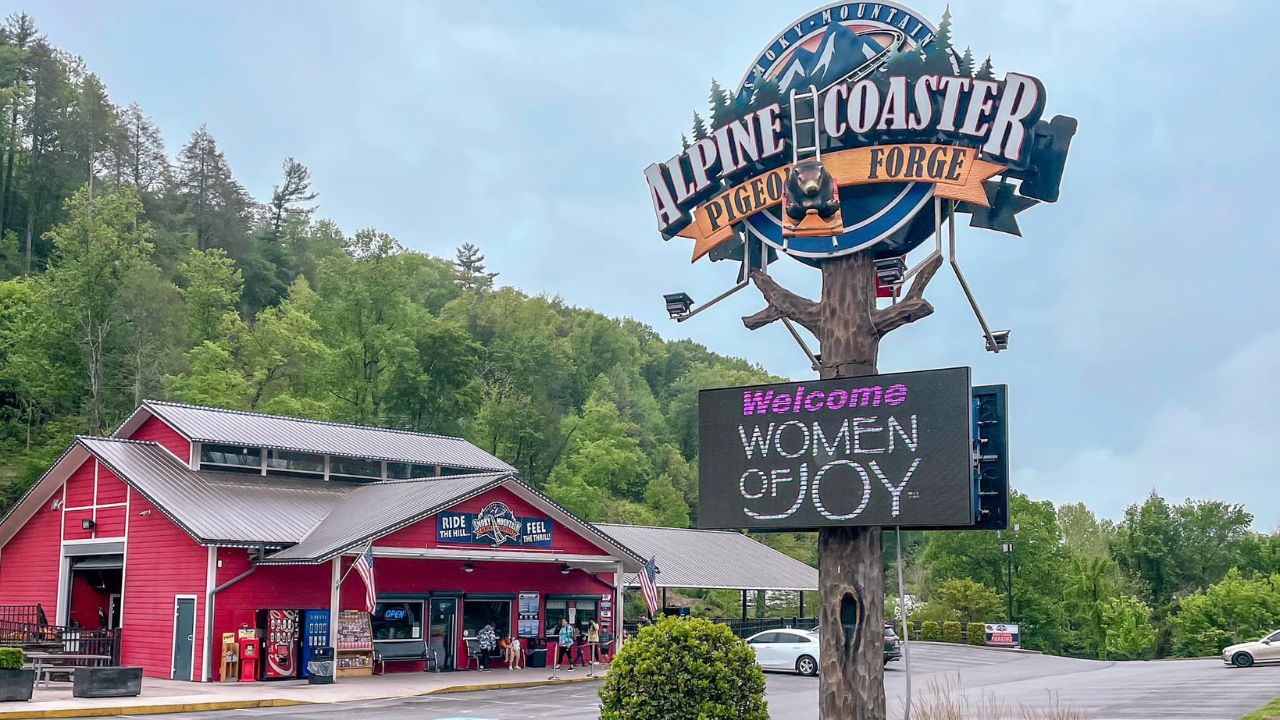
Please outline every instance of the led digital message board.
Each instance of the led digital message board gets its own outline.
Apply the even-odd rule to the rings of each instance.
[[[968,367],[701,391],[699,397],[699,527],[768,530],[799,530],[833,526],[971,527],[975,522],[975,492],[972,459],[971,385]]]

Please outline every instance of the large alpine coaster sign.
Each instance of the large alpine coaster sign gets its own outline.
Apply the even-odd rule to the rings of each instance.
[[[832,526],[968,527],[976,522],[972,461],[970,370],[965,367],[905,373],[700,391],[699,399],[699,526],[703,528],[745,528],[763,530],[801,530]]]

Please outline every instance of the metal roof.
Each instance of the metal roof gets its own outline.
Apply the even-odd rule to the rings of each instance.
[[[194,471],[157,443],[80,436],[77,440],[118,476],[133,486],[162,512],[201,542],[229,544],[288,544],[298,542],[357,486],[353,484],[233,473]]]
[[[446,478],[385,482],[361,486],[352,491],[296,545],[273,554],[262,561],[267,564],[286,563],[314,563],[330,559],[346,550],[411,524],[445,508],[480,494],[512,478],[510,474],[490,473]]]
[[[816,591],[818,587],[818,573],[816,569],[759,542],[744,534],[735,532],[610,524],[596,524],[599,530],[645,558],[655,557],[658,570],[656,585],[660,587],[756,590],[795,590]],[[627,576],[626,583],[631,586],[639,585],[634,576]]]
[[[510,472],[515,468],[461,438],[405,431],[319,421],[150,400],[146,400],[139,409],[148,411],[165,421],[190,440],[201,442],[251,446],[431,465],[439,464],[481,471]]]

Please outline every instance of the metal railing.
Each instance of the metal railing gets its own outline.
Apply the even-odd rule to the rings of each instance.
[[[817,626],[817,618],[791,617],[785,618],[749,618],[745,620],[738,618],[716,618],[715,622],[728,625],[738,637],[745,638],[759,632],[768,630],[789,629],[812,630]]]
[[[24,649],[58,653],[74,656],[98,655],[110,657],[110,665],[119,665],[121,634],[121,629],[101,629],[91,630],[0,619],[0,646],[20,647]]]
[[[31,605],[0,605],[0,622],[9,622],[36,625],[47,624],[42,607],[38,604]]]

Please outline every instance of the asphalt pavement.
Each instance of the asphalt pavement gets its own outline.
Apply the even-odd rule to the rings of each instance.
[[[1214,659],[1135,662],[1102,662],[938,644],[913,644],[911,685],[916,703],[928,703],[942,696],[969,709],[964,716],[987,719],[1003,715],[1010,718],[1037,717],[1024,711],[1069,708],[1092,720],[1233,720],[1280,695],[1280,664],[1235,670]],[[361,720],[596,720],[598,682],[508,690],[486,691],[360,702],[156,716],[151,718],[178,720],[317,720],[357,717]],[[771,717],[777,720],[817,720],[817,679],[782,673],[767,674],[767,695]],[[907,685],[905,662],[894,662],[885,671],[891,718],[900,718]]]

